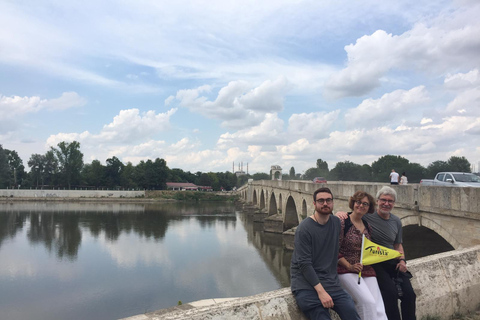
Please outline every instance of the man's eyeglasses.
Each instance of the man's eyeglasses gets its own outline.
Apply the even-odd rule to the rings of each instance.
[[[333,200],[332,198],[328,198],[326,199],[317,199],[316,202],[320,204],[326,203],[327,204],[331,204]]]
[[[381,199],[381,198],[377,200],[381,201],[383,203],[393,204],[395,201],[396,200],[385,199]]]
[[[363,205],[365,207],[369,207],[370,205],[370,203],[366,202],[362,202],[358,200],[354,202],[356,203],[355,204],[359,206]]]

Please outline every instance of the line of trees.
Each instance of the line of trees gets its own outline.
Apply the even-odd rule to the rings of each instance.
[[[166,182],[189,182],[201,186],[211,186],[216,192],[222,189],[229,190],[245,184],[249,179],[260,180],[271,180],[271,173],[258,173],[238,176],[231,172],[211,172],[205,173],[199,172],[193,173],[176,168],[170,169],[164,159],[158,158],[154,160],[141,161],[136,166],[129,162],[124,164],[116,156],[106,159],[105,166],[97,159],[85,165],[79,142],[75,141],[69,143],[64,141],[42,154],[32,154],[26,165],[31,169],[27,174],[22,160],[15,150],[3,149],[0,144],[0,188],[48,188],[137,189],[161,190],[166,188]],[[446,161],[435,161],[430,164],[426,168],[417,163],[412,163],[404,157],[392,155],[384,155],[370,165],[365,164],[361,165],[348,161],[338,162],[333,169],[329,170],[327,162],[318,159],[315,167],[309,168],[303,175],[295,173],[294,167],[290,168],[289,173],[281,175],[283,180],[292,180],[296,179],[311,180],[316,177],[323,177],[331,181],[346,181],[389,182],[389,176],[391,169],[395,169],[398,173],[406,172],[409,182],[418,182],[423,178],[433,178],[438,171],[450,171],[471,172],[471,165],[465,157],[452,156]]]
[[[366,164],[361,165],[348,161],[338,162],[332,170],[329,170],[327,163],[319,158],[315,167],[310,168],[303,174],[302,179],[307,180],[311,180],[315,177],[324,177],[328,180],[337,181],[353,181],[376,182],[390,182],[389,176],[392,169],[401,174],[405,172],[409,182],[414,183],[418,183],[422,179],[433,179],[437,173],[442,171],[465,172],[471,172],[471,165],[465,157],[452,156],[446,161],[437,160],[424,167],[417,163],[413,163],[404,157],[392,155],[386,155],[373,162],[371,166]],[[290,175],[284,178],[289,179]]]
[[[141,161],[136,166],[129,162],[125,164],[114,156],[107,159],[105,165],[98,160],[94,160],[90,163],[85,164],[79,141],[61,142],[56,147],[52,147],[44,154],[32,154],[26,165],[31,169],[27,174],[22,160],[16,151],[5,149],[0,145],[0,188],[62,188],[71,189],[80,188],[103,189],[138,189],[161,190],[166,189],[166,182],[188,182],[203,186],[210,186],[215,190],[230,190],[237,186],[237,178],[235,174],[230,172],[220,173],[185,172],[181,169],[169,169],[164,159],[158,158],[154,160]]]

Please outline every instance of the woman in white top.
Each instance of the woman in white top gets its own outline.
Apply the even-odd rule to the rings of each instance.
[[[400,184],[403,185],[407,185],[408,183],[408,178],[407,180],[406,174],[407,173],[403,172],[400,180]]]

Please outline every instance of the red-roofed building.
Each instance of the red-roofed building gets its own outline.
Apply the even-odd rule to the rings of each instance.
[[[172,190],[191,190],[196,191],[200,188],[199,187],[192,183],[185,183],[171,182],[167,182],[166,185],[167,185],[167,189]]]

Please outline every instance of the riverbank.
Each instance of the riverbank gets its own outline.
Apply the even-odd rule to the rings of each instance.
[[[155,190],[136,191],[122,190],[30,190],[4,189],[0,191],[0,202],[21,201],[54,201],[77,202],[136,202],[140,203],[178,201],[235,201],[239,198],[235,193],[229,192],[209,192],[187,191]]]

